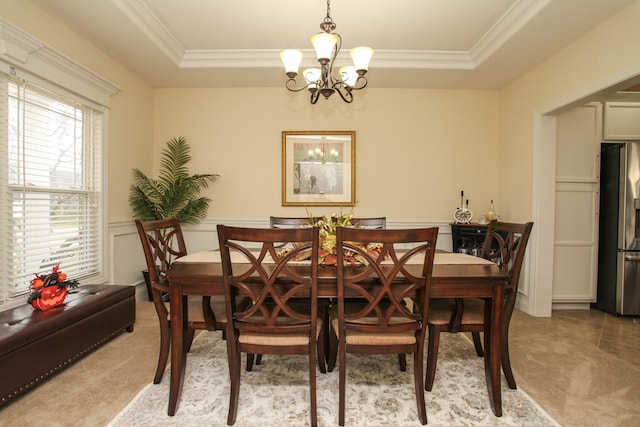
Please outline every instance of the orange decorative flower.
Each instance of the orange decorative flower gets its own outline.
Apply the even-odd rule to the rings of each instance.
[[[36,278],[31,280],[30,284],[32,288],[37,289],[41,288],[44,286],[44,282],[41,278],[37,277]]]

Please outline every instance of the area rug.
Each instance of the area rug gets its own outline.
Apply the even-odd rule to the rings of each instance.
[[[521,390],[510,390],[503,379],[503,417],[495,417],[491,411],[484,376],[483,359],[476,356],[472,343],[462,334],[443,334],[441,338],[438,366],[433,391],[425,393],[429,426],[559,426],[551,417]],[[169,391],[169,367],[161,384],[146,386],[118,416],[110,422],[109,427],[136,426],[226,426],[228,406],[229,384],[225,343],[217,332],[202,332],[194,343],[188,356],[184,384],[176,415],[170,418],[166,413]],[[346,426],[419,426],[413,384],[411,356],[407,357],[407,372],[400,372],[396,355],[371,356],[347,355],[347,379]],[[292,426],[310,425],[309,408],[308,359],[304,356],[286,356],[264,355],[262,364],[254,367],[252,372],[242,371],[239,407],[235,427]],[[338,369],[333,372],[317,375],[318,426],[338,426]]]

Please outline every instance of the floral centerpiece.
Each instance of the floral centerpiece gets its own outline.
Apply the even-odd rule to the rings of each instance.
[[[61,271],[59,265],[52,267],[52,272],[48,274],[36,274],[34,278],[30,281],[30,292],[27,301],[27,303],[32,305],[35,309],[46,310],[62,304],[67,296],[67,288],[75,288],[79,285],[77,280],[67,280],[67,275]]]
[[[354,217],[353,213],[355,206],[347,213],[344,213],[341,206],[339,214],[333,213],[329,219],[326,215],[317,220],[307,208],[307,214],[309,218],[308,227],[317,226],[320,228],[319,235],[320,244],[319,253],[319,263],[325,265],[337,265],[336,232],[338,227],[355,227],[352,221]],[[363,249],[371,256],[375,259],[379,256],[383,245],[379,243],[353,242],[349,242]],[[367,260],[360,255],[352,251],[346,251],[345,256],[346,260],[352,264],[368,264]],[[287,253],[289,249],[285,248],[280,255]]]

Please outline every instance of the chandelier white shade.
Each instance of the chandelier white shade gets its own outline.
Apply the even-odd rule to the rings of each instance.
[[[344,101],[350,104],[353,100],[353,91],[363,89],[367,84],[366,74],[368,70],[369,63],[374,51],[368,47],[357,47],[350,50],[350,55],[353,61],[354,66],[345,66],[339,69],[338,76],[334,76],[333,71],[335,61],[342,46],[342,39],[340,35],[334,32],[336,25],[330,16],[330,0],[327,0],[327,14],[320,27],[323,31],[312,36],[311,41],[314,47],[320,68],[310,68],[303,71],[304,81],[302,87],[296,87],[296,77],[303,58],[302,52],[292,49],[282,51],[280,55],[283,62],[288,79],[285,85],[289,91],[298,92],[306,89],[311,93],[310,102],[315,105],[321,93],[327,99],[336,91]]]
[[[303,56],[302,52],[297,50],[289,49],[290,50],[285,50],[280,53],[280,56],[285,66],[285,71],[288,76],[291,74],[296,75],[300,64],[302,60]]]

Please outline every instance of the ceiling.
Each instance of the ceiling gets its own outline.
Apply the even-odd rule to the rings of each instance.
[[[337,65],[346,65],[351,62],[346,53],[350,48],[365,45],[375,49],[368,75],[369,87],[395,88],[400,87],[456,89],[500,89],[635,0],[334,0],[331,4],[331,15],[343,40],[343,49]],[[310,40],[326,14],[327,3],[320,0],[31,0],[35,4],[56,17],[74,31],[106,52],[154,87],[281,87],[287,79],[278,54],[282,49],[293,48],[302,50],[305,55],[301,69],[316,62]]]

